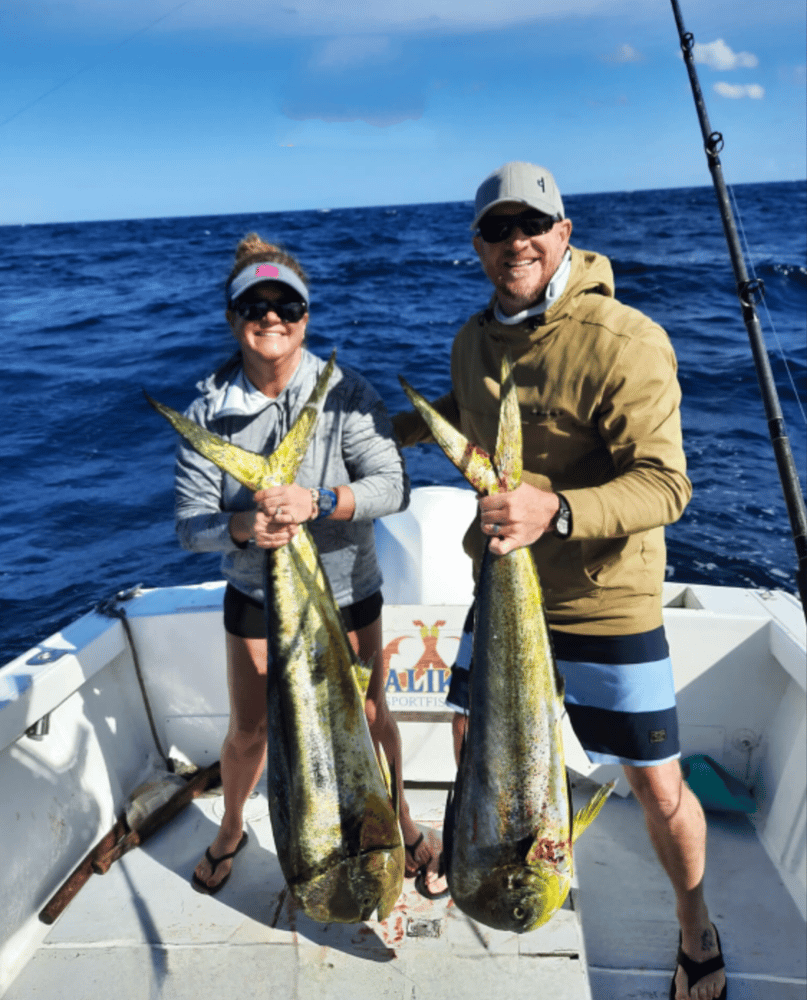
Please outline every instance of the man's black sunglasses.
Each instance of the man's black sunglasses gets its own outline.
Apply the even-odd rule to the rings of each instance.
[[[281,321],[295,323],[301,320],[307,311],[307,307],[305,303],[299,300],[285,300],[271,301],[261,299],[251,301],[237,300],[230,304],[230,309],[246,320],[253,322],[261,320],[270,312],[274,312]]]
[[[558,219],[530,209],[515,215],[487,214],[480,219],[478,225],[478,233],[486,243],[498,243],[508,239],[515,228],[519,228],[524,235],[528,237],[543,235],[549,232]]]

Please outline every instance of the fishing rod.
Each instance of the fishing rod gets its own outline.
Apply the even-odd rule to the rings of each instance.
[[[756,371],[789,518],[797,555],[797,583],[803,610],[807,618],[807,514],[770,364],[755,306],[764,296],[764,284],[761,279],[749,279],[718,153],[724,147],[722,134],[712,131],[693,58],[694,36],[685,30],[678,0],[671,0],[684,59],[687,68],[704,142],[708,165],[715,189],[736,281],[737,292],[750,342]]]

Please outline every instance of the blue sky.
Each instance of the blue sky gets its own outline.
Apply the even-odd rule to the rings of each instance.
[[[490,0],[353,0],[351,6],[318,0],[6,0],[0,11],[0,224],[173,216],[468,200],[487,173],[512,158],[542,163],[554,172],[564,194],[710,184],[696,116],[669,0],[509,0],[506,18]],[[724,134],[723,168],[728,183],[805,179],[805,8],[803,0],[769,0],[755,5],[735,0],[680,0],[686,27],[698,41],[698,69],[712,126]]]

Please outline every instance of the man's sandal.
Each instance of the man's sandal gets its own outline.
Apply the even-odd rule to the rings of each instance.
[[[434,900],[443,898],[449,895],[449,888],[436,892],[431,891],[426,880],[429,863],[426,863],[419,869],[415,879],[415,887],[418,892],[427,899]],[[442,878],[445,874],[444,854],[441,852],[439,859],[437,877]]]
[[[208,878],[212,878],[218,866],[225,861],[233,859],[246,845],[248,841],[248,834],[244,831],[238,845],[233,852],[214,858],[208,847],[205,852],[206,858],[212,869]],[[192,876],[192,886],[196,891],[204,894],[215,895],[221,890],[229,879],[232,873],[232,866],[230,871],[217,883],[211,886],[198,877],[195,871]]]
[[[431,900],[443,898],[450,892],[447,888],[434,894],[429,888],[426,879],[431,858],[427,862],[419,866],[411,873],[406,873],[406,877],[415,877],[415,889],[426,898]],[[410,845],[404,845],[406,853],[410,856],[413,863],[417,864],[415,856],[417,849],[423,841],[424,837],[422,832],[419,837]],[[438,878],[441,878],[445,874],[443,856],[441,852],[439,861]]]
[[[715,934],[719,951],[718,955],[703,962],[696,962],[684,953],[681,946],[681,936],[679,932],[679,945],[677,955],[677,965],[683,969],[687,978],[688,992],[704,977],[725,967],[719,935],[715,925]],[[676,994],[676,986],[675,981],[677,969],[674,971],[669,994],[670,1000],[675,1000]],[[716,1000],[727,1000],[727,982],[718,996]]]

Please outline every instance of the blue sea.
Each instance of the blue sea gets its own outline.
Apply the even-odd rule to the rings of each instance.
[[[394,413],[407,405],[397,379],[399,373],[432,399],[449,389],[448,358],[454,332],[488,300],[488,286],[469,241],[470,202],[111,222],[0,227],[0,387],[5,413],[0,441],[2,516],[0,523],[0,663],[4,663],[116,592],[139,583],[151,587],[218,579],[218,558],[180,551],[174,536],[172,482],[174,435],[144,401],[141,389],[181,410],[195,397],[195,384],[231,352],[234,344],[224,320],[223,286],[238,239],[250,230],[284,244],[302,261],[313,281],[309,347],[323,356],[336,347],[339,361],[366,374]],[[679,358],[685,443],[695,494],[681,521],[668,529],[668,579],[795,591],[796,557],[713,189],[701,188],[572,196],[565,199],[576,246],[608,254],[614,266],[618,297],[648,314],[667,329]],[[791,444],[803,482],[807,445],[803,412],[807,374],[805,323],[807,301],[807,187],[798,182],[740,186],[734,189],[752,271],[766,283],[766,300],[760,311]],[[406,451],[412,484],[465,483],[434,445]]]

